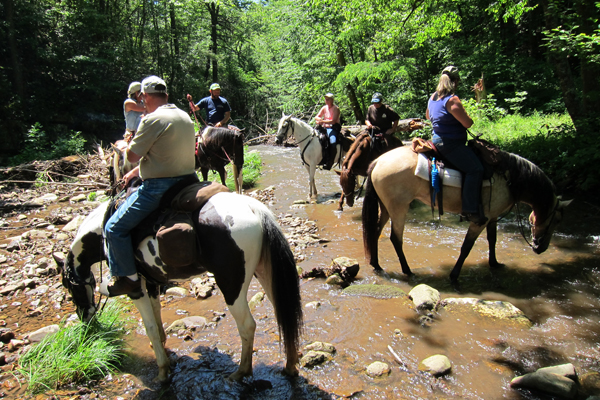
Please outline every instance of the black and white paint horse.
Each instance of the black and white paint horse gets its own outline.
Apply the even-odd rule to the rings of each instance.
[[[290,375],[297,375],[298,347],[303,320],[298,275],[292,251],[275,218],[268,208],[257,200],[249,197],[227,192],[214,194],[197,215],[196,231],[200,242],[201,252],[192,266],[172,268],[160,261],[156,237],[149,236],[141,241],[136,252],[138,270],[142,276],[142,297],[131,298],[141,314],[146,331],[154,350],[159,370],[156,380],[163,382],[167,380],[169,373],[169,361],[164,347],[166,339],[161,317],[161,307],[159,299],[159,286],[173,280],[186,280],[207,271],[212,272],[238,327],[242,342],[242,351],[239,369],[229,376],[229,380],[239,380],[252,374],[252,354],[256,324],[248,306],[247,293],[252,277],[256,276],[274,307],[280,333],[283,338],[287,360],[284,372]],[[92,265],[105,259],[103,241],[103,224],[109,203],[104,203],[92,212],[81,225],[62,266],[63,284],[71,294],[79,316],[84,321],[89,321],[98,310],[95,298],[96,278]]]

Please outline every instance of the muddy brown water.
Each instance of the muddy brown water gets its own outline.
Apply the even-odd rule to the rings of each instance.
[[[513,213],[499,223],[497,255],[504,268],[491,271],[487,265],[487,240],[479,238],[462,270],[459,291],[451,285],[448,278],[466,232],[466,223],[459,223],[457,215],[447,214],[440,220],[433,218],[428,207],[416,205],[411,208],[404,239],[406,257],[415,275],[409,278],[404,276],[390,241],[388,224],[380,241],[380,262],[386,273],[376,275],[364,261],[361,227],[362,198],[351,208],[336,212],[340,190],[338,177],[333,172],[317,171],[316,180],[319,196],[317,204],[293,205],[293,201],[306,199],[308,194],[308,175],[301,163],[298,149],[263,146],[254,146],[261,154],[264,165],[259,188],[275,187],[275,202],[269,206],[277,216],[290,215],[314,220],[320,228],[318,235],[330,241],[306,248],[306,259],[298,264],[305,270],[328,265],[335,257],[344,256],[357,259],[362,266],[354,284],[376,283],[395,286],[407,292],[419,283],[425,283],[439,290],[442,298],[461,297],[508,301],[522,310],[534,323],[530,329],[469,313],[451,313],[441,310],[428,325],[422,326],[411,302],[405,298],[383,299],[350,296],[318,279],[301,281],[302,304],[320,302],[320,307],[304,307],[305,322],[302,347],[315,341],[330,342],[338,349],[332,361],[311,369],[301,368],[299,378],[289,379],[279,374],[285,362],[278,338],[278,332],[271,304],[265,300],[253,312],[257,325],[254,349],[254,377],[240,384],[226,382],[223,378],[238,367],[241,343],[236,326],[218,289],[207,299],[164,297],[163,302],[163,319],[166,325],[184,316],[199,315],[212,319],[217,312],[226,313],[213,327],[194,332],[187,338],[170,335],[167,344],[172,353],[172,381],[169,387],[158,387],[150,381],[157,372],[152,351],[139,320],[127,338],[130,356],[124,366],[125,372],[104,381],[96,391],[99,398],[150,399],[334,399],[346,397],[372,399],[547,399],[538,394],[510,389],[509,382],[516,376],[544,366],[573,362],[580,376],[600,371],[600,293],[598,208],[579,200],[575,201],[547,251],[536,256],[522,238]],[[452,361],[452,372],[443,378],[433,378],[418,372],[418,362],[434,354],[445,354]],[[386,362],[392,369],[388,376],[375,379],[366,376],[365,368],[374,361]],[[57,320],[55,316],[39,317],[38,327]],[[256,280],[252,282],[249,298],[262,289]],[[401,358],[402,365],[394,358],[388,346]],[[0,314],[13,315],[9,305]],[[61,315],[72,313],[67,304]]]

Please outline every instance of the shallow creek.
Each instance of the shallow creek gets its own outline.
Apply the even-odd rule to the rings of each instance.
[[[433,218],[430,209],[422,205],[412,206],[405,231],[404,246],[407,259],[415,275],[409,278],[403,274],[389,237],[389,223],[380,239],[380,262],[386,274],[376,274],[365,264],[362,243],[361,218],[362,199],[342,212],[335,212],[340,191],[338,176],[331,171],[317,171],[316,179],[319,196],[317,204],[293,205],[294,201],[307,199],[308,175],[295,148],[254,146],[261,154],[264,164],[259,189],[275,186],[275,201],[270,207],[277,216],[289,215],[315,221],[319,228],[318,236],[329,241],[305,249],[306,259],[298,264],[306,271],[318,266],[327,266],[335,257],[344,256],[358,260],[362,268],[353,284],[373,283],[396,286],[408,293],[416,284],[425,283],[439,290],[442,298],[464,297],[511,302],[533,321],[533,328],[528,328],[472,313],[453,313],[442,310],[434,315],[433,321],[423,326],[411,301],[406,298],[379,299],[344,295],[339,288],[325,284],[324,279],[302,280],[302,303],[320,302],[320,306],[304,307],[305,322],[302,347],[316,341],[330,342],[337,350],[332,361],[311,369],[301,368],[299,378],[289,380],[280,374],[285,361],[271,304],[265,299],[253,312],[257,325],[254,349],[254,378],[239,384],[228,383],[222,378],[235,370],[239,362],[241,343],[235,324],[218,289],[207,300],[166,296],[163,302],[163,320],[166,326],[183,316],[201,315],[211,320],[216,312],[226,313],[213,327],[194,332],[188,339],[171,334],[166,344],[174,353],[172,382],[168,389],[158,388],[150,382],[156,371],[152,350],[140,324],[128,337],[131,359],[124,367],[129,374],[118,378],[119,384],[105,386],[105,394],[141,399],[175,398],[182,399],[333,399],[346,397],[372,399],[543,399],[529,392],[510,389],[511,378],[544,366],[573,362],[580,375],[600,371],[600,273],[597,266],[600,259],[598,210],[582,201],[574,201],[545,254],[535,255],[524,241],[513,212],[499,223],[497,255],[504,268],[491,271],[487,264],[487,240],[479,238],[462,270],[460,292],[451,285],[448,277],[458,254],[467,226],[451,214]],[[452,362],[452,373],[440,379],[418,372],[419,361],[434,354],[445,354]],[[365,375],[365,368],[374,361],[386,362],[392,371],[387,377],[374,379]],[[255,279],[250,289],[249,298],[262,289]],[[401,358],[402,365],[394,358],[388,346]]]

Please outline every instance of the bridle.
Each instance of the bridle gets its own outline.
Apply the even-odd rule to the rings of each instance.
[[[289,137],[294,137],[295,142],[292,144],[297,145],[299,145],[305,141],[309,139],[315,138],[314,137],[314,130],[312,135],[308,135],[303,139],[299,141],[296,141],[295,134],[295,124],[291,117],[287,120],[287,124],[285,130],[285,131],[281,136],[286,138]],[[291,126],[292,131],[291,135],[287,134]]]
[[[550,221],[547,225],[545,230],[538,240],[538,241],[542,241],[548,232],[548,228],[552,225],[556,217],[556,216],[560,202],[557,198],[556,202],[551,213]],[[519,203],[517,201],[516,205],[517,209],[517,219],[519,228],[522,236],[528,245],[533,248],[533,246],[527,239],[525,234],[521,216],[519,207]],[[536,240],[535,238],[532,239]]]

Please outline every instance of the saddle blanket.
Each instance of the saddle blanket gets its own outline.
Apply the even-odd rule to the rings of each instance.
[[[458,187],[458,188],[462,187],[462,173],[457,170],[448,168],[444,168],[443,179],[442,178],[443,185],[447,186]],[[427,157],[422,153],[418,153],[418,161],[417,166],[415,170],[415,175],[425,180],[429,181],[429,161]],[[484,180],[481,187],[491,186],[490,180]]]

